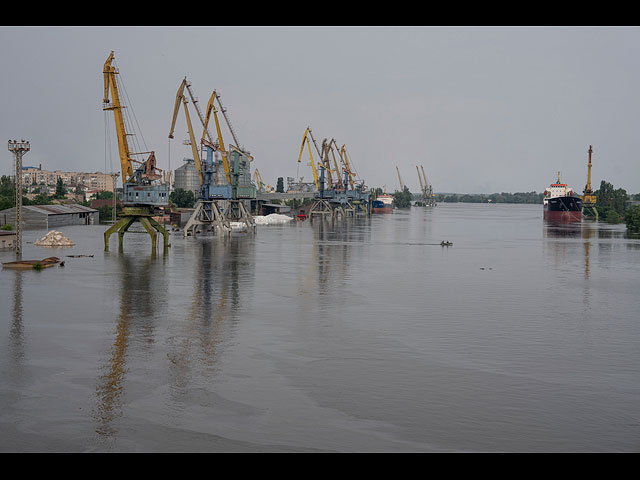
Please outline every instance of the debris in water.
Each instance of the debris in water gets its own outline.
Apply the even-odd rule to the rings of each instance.
[[[49,267],[53,266],[56,264],[61,263],[59,257],[48,257],[42,260],[22,260],[9,262],[5,262],[2,264],[3,268],[24,269],[31,269],[38,270]],[[62,266],[64,263],[62,261]]]
[[[74,246],[75,242],[64,236],[60,231],[52,230],[39,240],[33,243],[38,246],[55,247]]]

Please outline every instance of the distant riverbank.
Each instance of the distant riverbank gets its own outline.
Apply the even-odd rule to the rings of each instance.
[[[460,202],[467,203],[505,203],[528,204],[542,204],[544,194],[535,192],[523,192],[509,193],[501,192],[503,193],[481,194],[440,193],[435,194],[435,198],[437,202],[443,202],[456,203]]]

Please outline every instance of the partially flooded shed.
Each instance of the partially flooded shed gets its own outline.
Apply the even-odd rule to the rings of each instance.
[[[64,205],[23,205],[21,213],[23,228],[28,229],[47,229],[69,225],[90,225],[99,223],[99,215],[98,211],[92,208],[76,204],[66,204]],[[15,225],[15,207],[0,211],[0,226],[7,224]]]

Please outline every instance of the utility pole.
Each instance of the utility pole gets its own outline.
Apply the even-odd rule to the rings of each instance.
[[[12,152],[15,157],[15,175],[16,207],[15,221],[16,227],[16,256],[18,260],[21,260],[22,252],[22,221],[21,217],[22,203],[22,157],[24,153],[30,150],[30,144],[22,138],[19,142],[15,140],[8,140],[8,150]]]
[[[115,225],[116,219],[116,206],[117,202],[116,191],[116,180],[119,176],[119,173],[112,172],[110,175],[111,175],[113,184],[113,195],[112,216],[112,221]]]

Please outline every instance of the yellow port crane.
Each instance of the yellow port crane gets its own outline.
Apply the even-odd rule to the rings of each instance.
[[[420,185],[422,191],[423,197],[423,199],[426,203],[428,193],[427,192],[427,187],[425,186],[425,182],[424,182],[419,169],[417,165],[416,164],[416,169],[418,174]]]
[[[300,164],[305,144],[307,145],[309,154],[310,161],[310,165],[312,169],[314,180],[318,192],[320,189],[317,171],[315,163],[313,157],[309,137],[313,142],[317,152],[320,157],[321,155],[311,131],[310,127],[307,127],[303,136],[298,162]]]
[[[336,151],[338,151],[338,157],[339,155],[339,149],[336,142],[333,137],[328,144],[327,149],[331,154],[333,160],[334,166],[334,171],[336,175],[337,179],[336,184],[338,191],[344,191],[344,185],[340,173],[340,169],[337,162],[335,152]],[[334,150],[335,145],[335,151]]]
[[[119,92],[118,83],[116,77],[119,73],[118,69],[112,65],[115,56],[112,50],[103,67],[104,85],[103,111],[113,111],[115,120],[122,175],[123,186],[127,183],[149,184],[153,181],[162,178],[161,170],[156,167],[156,161],[154,152],[144,152],[132,153],[129,147],[127,137],[132,134],[126,132],[123,110],[126,106],[122,104]],[[145,162],[133,159],[133,155],[141,155],[144,154],[149,154],[148,158]],[[137,163],[141,165],[134,171],[132,163]],[[129,200],[125,195],[125,203]],[[139,203],[144,204],[138,197]],[[111,99],[108,97],[111,92]],[[169,204],[165,200],[164,204]],[[153,202],[155,205],[159,202]]]
[[[261,176],[258,169],[256,168],[254,171],[254,175],[257,186],[260,191],[264,188],[264,184],[261,178]]]
[[[115,57],[112,50],[104,65],[103,71],[104,79],[104,94],[103,101],[104,105],[103,110],[110,110],[114,112],[118,142],[120,162],[121,162],[122,178],[123,184],[130,179],[133,175],[132,161],[127,138],[122,110],[123,106],[120,103],[120,98],[116,78],[118,71],[115,66],[112,66],[112,62]],[[113,101],[110,101],[109,96],[110,91],[112,95]]]
[[[270,185],[264,183],[257,167],[254,171],[254,176],[259,190],[261,191],[272,192],[274,188]]]
[[[140,222],[152,239],[152,253],[156,251],[156,231],[162,234],[164,238],[164,253],[168,253],[168,232],[152,217],[158,214],[156,207],[167,207],[169,186],[158,182],[162,177],[162,170],[156,168],[156,161],[154,152],[139,152],[133,153],[130,149],[127,137],[132,134],[127,133],[123,111],[126,107],[121,100],[117,81],[118,69],[112,64],[115,56],[112,50],[103,67],[104,86],[103,111],[114,111],[123,186],[123,214],[120,220],[107,229],[104,233],[104,245],[105,251],[109,251],[109,237],[118,230],[119,244],[119,250],[123,249],[123,236],[134,222]],[[133,160],[133,155],[150,154],[146,161]],[[134,171],[132,163],[140,164]]]
[[[347,173],[350,186],[353,191],[355,186],[353,178],[353,173],[349,162],[346,148],[346,144],[343,144],[340,150],[340,155],[342,159],[345,170]]]
[[[429,197],[429,203],[432,207],[436,205],[434,197],[435,197],[435,194],[433,193],[432,184],[430,184],[427,180],[427,179],[426,175],[424,171],[424,167],[421,165],[422,172],[425,183]]]
[[[217,114],[217,110],[214,103],[217,98],[220,103],[219,97],[216,90],[214,90],[208,102],[203,125],[204,129],[203,134],[202,143],[206,144],[205,138],[205,134],[208,134],[208,124],[212,113],[214,118],[218,140],[218,145],[216,146],[209,137],[209,147],[220,150],[221,154],[226,178],[229,183],[231,183],[231,176],[228,158],[228,152],[225,148],[223,139]],[[231,127],[230,122],[228,125],[235,140],[235,135]]]
[[[416,165],[417,170],[424,201],[426,206],[435,206],[434,195],[432,191],[432,187],[429,182],[424,171],[424,167],[421,165],[420,167],[422,171],[422,174]]]
[[[583,195],[580,197],[582,201],[582,211],[583,215],[588,216],[594,216],[597,221],[598,218],[598,213],[596,207],[597,197],[593,193],[591,186],[591,170],[592,164],[591,160],[593,151],[591,144],[588,151],[588,174],[587,183],[583,191]]]

